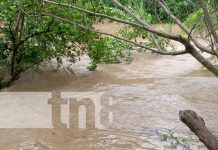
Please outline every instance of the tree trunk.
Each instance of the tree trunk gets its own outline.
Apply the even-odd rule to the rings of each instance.
[[[184,123],[194,132],[201,142],[203,142],[206,147],[210,150],[218,150],[218,142],[214,135],[211,134],[206,127],[205,124],[204,120],[193,111],[189,110],[184,110],[186,111],[181,111],[179,112],[180,120]]]
[[[2,89],[10,87],[12,84],[14,82],[19,79],[21,74],[23,71],[21,70],[17,71],[16,71],[10,79],[6,81],[2,82],[0,82],[0,90],[2,90]]]
[[[16,60],[17,58],[16,59],[18,52],[19,46],[18,46],[22,37],[22,33],[24,22],[24,14],[23,10],[20,9],[17,17],[16,22],[15,29],[13,34],[14,40],[12,41],[13,45],[12,47],[13,47],[12,61],[11,64],[11,75],[12,77],[15,71]]]

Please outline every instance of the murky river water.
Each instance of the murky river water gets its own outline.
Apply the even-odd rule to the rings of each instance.
[[[121,63],[122,64],[100,65],[97,71],[93,72],[89,72],[86,68],[89,60],[85,55],[81,61],[72,66],[76,74],[66,74],[60,71],[58,72],[47,71],[41,74],[33,74],[29,73],[25,75],[13,86],[5,91],[10,92],[24,91],[35,92],[41,91],[84,92],[104,92],[108,93],[114,97],[112,109],[113,109],[113,124],[108,128],[103,130],[97,129],[85,129],[81,130],[61,129],[0,129],[0,150],[45,150],[49,149],[60,150],[89,150],[96,149],[101,150],[105,149],[112,150],[140,149],[151,150],[162,150],[171,142],[161,141],[161,135],[166,134],[168,129],[175,131],[175,136],[188,138],[190,141],[190,150],[206,149],[197,141],[195,137],[184,124],[179,121],[178,111],[186,109],[190,109],[195,111],[204,118],[208,128],[218,135],[218,93],[218,79],[206,70],[202,70],[200,64],[189,55],[177,56],[162,56],[146,53],[139,53],[133,52],[134,60],[131,64]],[[0,105],[0,109],[5,105]]]

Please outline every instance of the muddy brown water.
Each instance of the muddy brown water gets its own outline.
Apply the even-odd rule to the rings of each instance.
[[[175,134],[175,136],[188,138],[190,141],[190,148],[183,148],[196,150],[205,148],[196,138],[183,123],[179,122],[178,111],[186,109],[190,109],[195,111],[204,118],[208,128],[216,135],[218,135],[218,93],[218,79],[209,72],[201,68],[201,65],[193,58],[189,55],[175,56],[163,56],[147,53],[139,53],[133,52],[134,61],[130,64],[123,63],[106,65],[102,63],[95,72],[88,71],[86,67],[89,63],[88,57],[84,56],[81,61],[72,66],[76,74],[67,74],[62,71],[55,72],[48,70],[40,74],[27,73],[11,87],[5,90],[7,92],[43,92],[47,91],[76,92],[104,92],[109,93],[114,97],[113,104],[113,124],[108,128],[103,130],[97,129],[29,129],[0,129],[0,150],[45,150],[49,149],[60,150],[101,150],[105,149],[110,150],[160,150],[165,148],[170,145],[170,141],[161,141],[161,137],[157,132],[161,134],[167,133],[167,130],[172,130]],[[1,104],[0,108],[6,106]],[[181,150],[181,147],[176,148]]]

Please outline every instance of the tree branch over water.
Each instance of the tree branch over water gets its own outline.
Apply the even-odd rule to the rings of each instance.
[[[119,8],[137,21],[137,23],[135,23],[119,19],[117,19],[114,17],[103,14],[97,13],[69,4],[55,2],[48,0],[43,0],[45,3],[53,5],[65,7],[74,9],[83,13],[87,13],[94,16],[105,18],[118,22],[125,24],[130,25],[134,27],[139,27],[144,30],[151,33],[161,37],[179,42],[185,46],[185,50],[180,52],[167,52],[167,54],[177,55],[187,53],[189,53],[195,58],[205,67],[212,72],[217,76],[218,76],[218,68],[210,62],[205,58],[204,58],[199,50],[208,53],[212,55],[216,54],[209,48],[199,43],[198,41],[188,28],[184,26],[182,22],[175,16],[173,14],[169,9],[164,1],[156,0],[156,1],[170,18],[188,35],[188,37],[184,37],[181,35],[176,35],[172,33],[168,32],[165,32],[157,30],[143,20],[139,18],[126,7],[123,5],[117,0],[112,0],[112,1],[114,5],[115,6]],[[113,34],[104,33],[100,33],[100,31],[97,31],[98,33],[108,35],[121,40],[140,46],[140,45],[134,42],[126,40],[126,39],[112,35]],[[150,50],[160,54],[166,54],[166,52],[163,53],[162,51],[154,50],[150,48],[148,49]],[[83,29],[88,30],[94,32],[96,32],[96,30],[84,28],[84,26],[83,25]],[[147,49],[149,48],[145,47],[143,47]],[[157,49],[159,49],[158,46]],[[195,48],[197,47],[198,49]]]
[[[72,21],[62,18],[61,17],[50,14],[42,13],[42,15],[47,16],[49,16],[62,21],[67,22],[69,23],[77,26],[84,30],[91,32],[98,33],[103,35],[107,35],[120,40],[127,42],[139,47],[143,48],[152,52],[155,53],[163,55],[179,55],[186,54],[187,52],[186,50],[178,51],[174,51],[170,52],[170,51],[159,50],[147,47],[143,45],[138,43],[121,37],[111,34],[104,32],[103,32],[93,29],[90,28],[85,26]]]

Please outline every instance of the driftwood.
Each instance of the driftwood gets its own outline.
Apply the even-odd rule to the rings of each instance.
[[[215,136],[211,134],[207,128],[206,128],[204,120],[193,111],[189,110],[184,110],[186,111],[181,111],[179,112],[180,120],[184,123],[194,132],[201,142],[203,142],[206,147],[210,150],[218,150],[218,141],[215,137]]]

